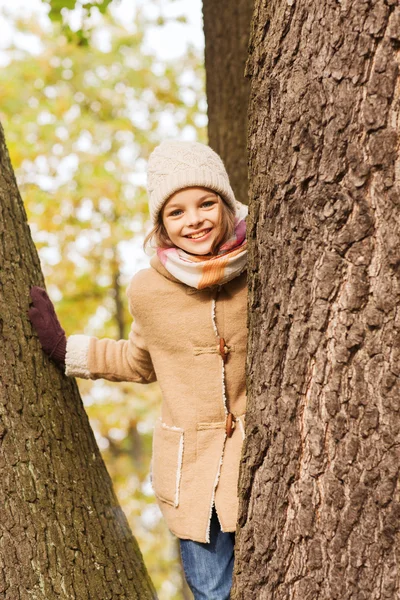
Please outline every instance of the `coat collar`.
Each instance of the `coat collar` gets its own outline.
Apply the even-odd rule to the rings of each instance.
[[[209,294],[214,295],[221,286],[217,285],[205,288],[201,290],[197,289],[186,284],[181,281],[175,277],[166,269],[157,255],[153,255],[150,261],[150,265],[154,270],[167,279],[184,287],[187,294]]]
[[[211,288],[206,288],[202,290],[199,290],[188,285],[184,283],[172,275],[164,266],[157,255],[154,255],[150,261],[150,266],[158,273],[162,276],[169,280],[182,286],[186,291],[186,293],[190,295],[193,294],[212,292],[214,290]]]
[[[180,285],[185,289],[187,294],[211,294],[211,298],[217,293],[219,289],[227,287],[229,289],[231,283],[233,283],[240,279],[247,277],[247,272],[245,271],[240,275],[236,278],[227,283],[222,286],[217,285],[199,290],[188,285],[182,282],[173,276],[163,265],[157,255],[153,255],[150,261],[150,266],[159,274],[172,282],[176,283]]]
[[[174,282],[179,283],[183,285],[185,285],[171,274],[164,266],[161,262],[157,254],[156,254],[151,257],[150,263],[151,267],[155,269],[159,274],[168,279]]]

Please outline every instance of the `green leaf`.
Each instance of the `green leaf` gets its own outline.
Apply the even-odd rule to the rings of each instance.
[[[42,0],[43,3],[50,5],[49,18],[55,22],[63,22],[64,20],[62,11],[67,11],[74,10],[77,4],[84,6],[84,16],[83,20],[85,21],[86,17],[90,15],[92,8],[96,7],[101,14],[105,14],[109,5],[114,0],[102,0],[92,2],[88,2],[77,0]],[[116,3],[119,0],[115,0]]]
[[[50,5],[50,9],[49,16],[53,21],[63,21],[62,12],[61,14],[62,9],[73,10],[75,7],[77,0],[41,0],[43,2]]]

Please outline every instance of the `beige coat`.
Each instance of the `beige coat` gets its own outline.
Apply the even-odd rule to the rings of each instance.
[[[160,418],[155,425],[153,440],[152,483],[160,507],[170,529],[177,537],[202,542],[209,541],[210,517],[214,503],[223,532],[235,531],[238,505],[237,490],[238,472],[244,433],[245,394],[246,320],[246,273],[222,286],[199,291],[179,282],[165,270],[158,258],[154,256],[151,268],[141,271],[134,276],[127,290],[130,311],[134,319],[129,339],[117,341],[77,335],[68,337],[66,374],[94,379],[103,378],[114,381],[152,382],[157,379],[161,387],[163,399]],[[228,426],[232,418],[233,429]]]

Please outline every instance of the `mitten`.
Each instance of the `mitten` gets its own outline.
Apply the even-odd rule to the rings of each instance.
[[[65,333],[60,324],[57,317],[52,303],[46,291],[39,287],[35,286],[30,289],[30,294],[34,305],[28,310],[28,316],[37,333],[44,352],[51,358],[61,366],[65,366],[65,362],[67,339]]]

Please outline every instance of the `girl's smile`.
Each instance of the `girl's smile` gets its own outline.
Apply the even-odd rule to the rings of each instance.
[[[198,232],[191,234],[187,235],[186,237],[195,241],[199,241],[205,239],[206,236],[211,232],[211,228],[207,228],[209,229],[202,230]]]
[[[172,244],[190,253],[200,255],[206,255],[212,252],[213,246],[220,233],[221,207],[221,201],[218,195],[214,192],[201,187],[190,187],[175,192],[164,205],[162,213],[162,220],[168,236]]]

